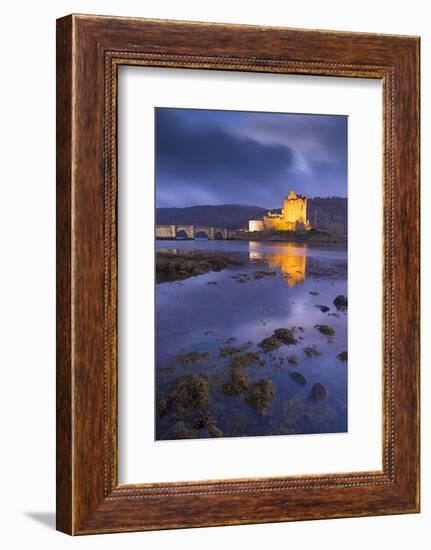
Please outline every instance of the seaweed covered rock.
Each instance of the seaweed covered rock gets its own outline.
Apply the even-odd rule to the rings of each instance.
[[[331,309],[328,306],[324,305],[316,305],[315,307],[319,309],[322,313],[325,313],[329,311]]]
[[[316,346],[308,346],[304,348],[304,354],[309,358],[315,358],[321,356],[322,354],[321,352],[317,350]]]
[[[260,365],[260,366],[264,366],[265,362],[261,357],[261,354],[258,352],[248,352],[240,355],[236,355],[231,358],[231,366],[234,368],[245,368],[251,365],[256,363]]]
[[[241,367],[232,367],[230,373],[229,378],[222,384],[221,388],[221,392],[226,395],[232,396],[233,395],[237,395],[244,391],[249,387],[250,383],[249,379]]]
[[[207,431],[210,437],[223,437],[223,432],[218,427],[215,419],[211,415],[206,412],[201,412],[197,419],[190,427],[196,430],[203,429]]]
[[[198,437],[198,432],[194,429],[188,426],[184,425],[182,425],[177,428],[174,432],[174,439],[194,439]]]
[[[230,371],[229,378],[221,385],[221,392],[227,395],[237,395],[248,388],[250,384],[249,379],[245,373],[244,370],[251,365],[256,363],[264,367],[265,362],[261,357],[259,352],[248,352],[240,355],[232,355],[230,361]]]
[[[320,383],[317,383],[313,385],[313,386],[308,397],[310,399],[316,401],[320,401],[326,399],[328,395],[328,392],[327,387]]]
[[[283,345],[294,345],[298,342],[295,336],[295,329],[294,327],[290,329],[284,328],[279,328],[275,330],[271,336],[266,338],[259,343],[258,346],[261,347],[264,352],[269,352],[279,348]]]
[[[269,406],[275,393],[275,388],[274,384],[271,380],[266,378],[263,378],[255,382],[251,385],[246,399],[247,402],[256,412],[261,413]]]
[[[194,253],[186,251],[173,253],[174,252],[156,251],[156,283],[171,282],[169,281],[181,280],[203,274],[212,271],[220,271],[228,267],[238,266],[244,263],[241,259],[225,255],[206,253]]]
[[[338,295],[334,300],[333,302],[337,310],[343,310],[347,309],[348,305],[348,301],[346,296],[342,295]]]
[[[282,346],[282,342],[272,335],[271,337],[266,338],[259,343],[258,346],[261,347],[264,352],[269,352],[277,349]]]
[[[212,438],[216,438],[223,437],[224,434],[223,433],[221,429],[219,428],[214,424],[210,425],[208,425],[207,428],[209,434]]]
[[[348,360],[348,353],[347,351],[343,351],[337,355],[337,357],[339,360],[344,362]]]
[[[282,344],[289,345],[293,345],[297,343],[297,341],[294,334],[294,330],[292,329],[280,328],[274,331],[273,336],[279,340]]]
[[[247,349],[252,345],[251,341],[246,342],[246,343],[239,347],[235,347],[228,345],[222,346],[219,353],[220,357],[229,357],[235,355],[237,355],[241,353]]]
[[[189,412],[203,410],[208,407],[210,395],[210,390],[208,381],[201,376],[194,373],[188,373],[177,377],[167,393],[159,399],[159,403],[158,407],[160,415],[164,415],[172,409],[179,418],[184,418]]]
[[[333,336],[335,333],[335,329],[327,325],[321,325],[319,324],[314,326],[322,334],[323,334],[327,336]]]
[[[190,353],[181,354],[176,357],[174,362],[181,365],[185,365],[198,364],[209,359],[209,352],[188,352]]]

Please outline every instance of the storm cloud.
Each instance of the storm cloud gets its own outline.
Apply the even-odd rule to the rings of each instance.
[[[280,207],[281,198],[292,188],[309,196],[347,196],[347,117],[341,116],[306,115],[184,109],[155,108],[156,197],[157,207],[171,206],[189,206],[201,204],[249,204],[271,208]]]

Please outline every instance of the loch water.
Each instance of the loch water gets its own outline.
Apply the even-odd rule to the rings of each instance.
[[[216,272],[210,272],[183,280],[156,284],[156,402],[168,394],[178,377],[194,372],[209,383],[210,397],[206,412],[221,437],[262,436],[285,436],[305,434],[346,432],[348,428],[347,400],[348,362],[338,356],[347,350],[347,310],[337,309],[333,302],[338,295],[347,296],[347,249],[339,245],[321,246],[281,242],[241,241],[174,240],[156,242],[156,250],[211,252],[241,258],[244,264]],[[261,361],[246,367],[245,372],[250,383],[269,378],[275,393],[266,408],[258,411],[249,404],[246,390],[236,395],[226,395],[220,390],[229,375],[231,358],[219,355],[225,346],[242,348],[248,352],[260,352]],[[162,414],[156,409],[156,440],[174,440],[185,423],[174,414]],[[266,353],[257,345],[279,328],[294,329],[296,342]],[[193,352],[205,354],[200,362],[180,365],[175,358]],[[328,390],[325,398],[317,400],[311,398],[310,393],[317,382]],[[205,426],[194,425],[194,437],[212,437]],[[315,325],[327,325],[336,332],[332,335],[322,334]],[[319,356],[306,355],[309,348],[317,350]],[[288,357],[296,357],[297,365],[289,364]],[[255,277],[258,271],[264,271],[267,275]],[[328,307],[329,311],[321,311],[320,305]]]

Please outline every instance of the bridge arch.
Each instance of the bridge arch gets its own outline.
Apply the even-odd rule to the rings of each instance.
[[[201,229],[201,230],[195,231],[195,239],[205,239],[209,240],[209,235],[206,231]]]
[[[177,225],[175,228],[175,238],[178,239],[194,239],[194,227],[189,225]]]

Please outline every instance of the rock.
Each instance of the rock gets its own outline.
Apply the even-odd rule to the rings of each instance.
[[[283,344],[290,345],[296,344],[297,342],[294,335],[294,330],[292,329],[279,328],[274,331],[273,336],[283,343]]]
[[[226,395],[230,396],[237,395],[248,388],[250,384],[250,380],[243,371],[243,369],[237,367],[233,367],[230,372],[230,376],[228,380],[221,386],[221,392]]]
[[[343,310],[347,309],[348,305],[348,301],[346,296],[342,295],[338,295],[334,300],[333,302],[337,309],[338,310]]]
[[[254,279],[261,279],[265,277],[271,277],[276,275],[276,272],[274,271],[256,271],[254,274]]]
[[[302,385],[303,385],[307,384],[307,380],[305,376],[300,373],[296,371],[292,372],[289,372],[290,377],[296,382]]]
[[[157,404],[157,409],[159,416],[165,416],[168,410],[169,406],[168,400],[164,397],[160,397]]]
[[[251,386],[249,393],[247,397],[247,402],[256,412],[261,413],[269,406],[275,393],[275,387],[273,382],[269,379],[260,379]]]
[[[316,291],[310,291],[309,294],[314,296],[318,296],[320,293]]]
[[[174,434],[174,438],[177,439],[194,439],[198,437],[198,434],[196,430],[192,428],[185,425],[180,427],[179,427],[175,430]]]
[[[323,354],[314,346],[309,346],[303,349],[304,353],[308,358],[313,358],[321,356]]]
[[[297,344],[297,340],[295,337],[295,329],[294,327],[290,329],[282,328],[276,329],[270,337],[266,338],[257,345],[262,348],[264,352],[269,352],[279,348],[282,345],[292,345]]]
[[[231,366],[237,368],[245,368],[255,363],[259,364],[261,366],[265,366],[265,361],[261,357],[260,352],[248,352],[240,355],[236,355],[231,358]]]
[[[220,357],[228,357],[233,355],[237,355],[243,352],[253,345],[254,344],[250,341],[246,342],[246,343],[239,347],[227,346],[223,346],[220,350]]]
[[[316,305],[315,307],[319,309],[322,313],[325,313],[329,311],[331,309],[328,306],[324,305]]]
[[[251,280],[248,274],[238,274],[236,275],[231,275],[232,280],[233,279],[239,283],[245,283]]]
[[[297,356],[292,354],[287,357],[287,360],[290,365],[296,367],[298,364],[298,360]]]
[[[209,352],[191,352],[179,355],[175,358],[174,362],[181,365],[199,364],[203,361],[208,360],[209,356]]]
[[[276,338],[272,336],[267,338],[266,338],[259,343],[258,345],[264,352],[268,352],[279,348],[282,344],[282,342]]]
[[[317,383],[313,385],[313,386],[308,397],[308,398],[313,400],[316,401],[320,401],[326,399],[328,395],[328,391],[326,387],[322,384],[321,383]]]
[[[346,361],[348,360],[348,352],[346,351],[340,352],[337,356],[338,359],[345,362]]]
[[[210,390],[209,383],[202,377],[193,373],[189,373],[180,376],[176,379],[170,389],[159,401],[159,414],[164,414],[173,407],[178,418],[184,418],[190,411],[197,410],[204,410],[208,407],[210,395]]]
[[[214,424],[210,425],[207,428],[209,434],[212,438],[216,438],[223,437],[223,432]]]
[[[320,333],[325,335],[328,336],[333,336],[335,333],[335,329],[327,325],[315,325],[315,327]]]
[[[296,433],[294,429],[286,426],[287,427],[281,427],[280,430],[280,435],[293,435]]]

